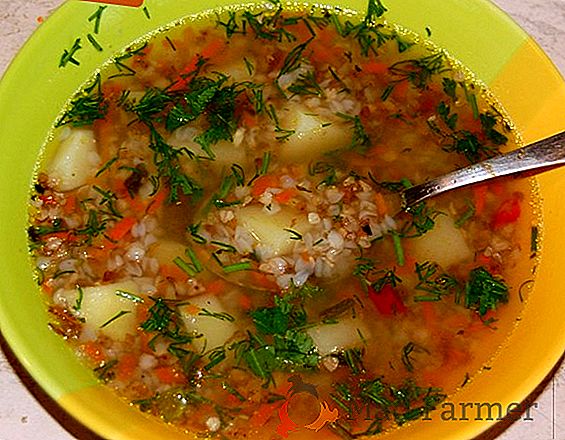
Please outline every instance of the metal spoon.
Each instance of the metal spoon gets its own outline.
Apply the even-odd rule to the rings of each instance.
[[[526,146],[452,172],[406,189],[401,192],[401,209],[406,210],[411,207],[426,199],[454,189],[500,177],[533,170],[541,170],[560,166],[565,164],[565,131]]]

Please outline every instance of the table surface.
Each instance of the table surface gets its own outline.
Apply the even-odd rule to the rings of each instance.
[[[0,336],[0,440],[34,440],[38,438],[52,440],[93,439],[97,437],[65,414],[33,381],[20,366]],[[565,367],[556,367],[555,375],[548,378],[531,397],[530,420],[521,419],[510,426],[498,426],[480,439],[519,440],[554,440],[565,439]],[[533,36],[565,76],[565,0],[492,0],[510,15],[529,33]],[[0,0],[0,75],[3,73],[13,56],[33,31],[63,0]]]

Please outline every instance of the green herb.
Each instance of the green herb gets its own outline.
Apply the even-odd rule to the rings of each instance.
[[[180,155],[189,153],[184,148],[176,149],[168,145],[160,134],[151,125],[150,129],[151,133],[151,142],[149,147],[154,153],[154,162],[157,167],[158,171],[157,179],[165,179],[170,189],[168,197],[168,202],[175,203],[179,201],[180,195],[189,196],[196,200],[200,198],[203,190],[201,186],[184,172],[180,164]]]
[[[325,176],[318,184],[318,186],[323,185],[331,186],[337,183],[337,171],[334,165],[327,162],[319,161],[309,166],[309,175],[313,176],[321,174],[325,174]]]
[[[443,101],[441,101],[437,108],[437,112],[442,120],[447,126],[450,130],[455,130],[458,119],[458,114],[454,113],[452,115],[450,106]]]
[[[475,94],[470,91],[465,83],[460,83],[460,84],[464,91],[466,99],[472,110],[473,115],[474,119],[479,119],[479,111],[478,107],[477,98]]]
[[[322,311],[319,316],[321,321],[333,320],[351,312],[353,319],[356,315],[355,307],[356,301],[352,298],[347,298],[334,305]]]
[[[77,127],[91,125],[95,120],[102,119],[106,116],[108,109],[108,104],[104,98],[101,89],[101,81],[100,74],[97,74],[93,82],[82,90],[70,103],[70,107],[56,123],[56,127],[68,124]]]
[[[123,316],[128,314],[132,312],[130,311],[128,311],[122,310],[115,315],[109,319],[104,323],[100,326],[100,328],[104,328]]]
[[[284,230],[290,233],[291,235],[290,239],[293,240],[302,240],[302,234],[294,230],[288,228],[284,228]]]
[[[410,218],[403,226],[399,234],[404,238],[412,238],[421,236],[435,227],[435,218],[442,213],[429,207],[424,201],[418,204],[407,209],[406,211]]]
[[[222,388],[227,391],[234,396],[241,402],[245,402],[246,398],[238,391],[228,383],[226,382],[222,382]]]
[[[298,76],[297,80],[288,87],[288,91],[292,93],[292,95],[306,95],[323,96],[324,92],[319,84],[313,71],[307,71],[306,73],[302,73]]]
[[[118,159],[118,157],[117,156],[109,160],[99,169],[95,175],[95,177],[98,177],[110,168]]]
[[[214,318],[220,320],[229,322],[233,322],[236,320],[233,316],[226,312],[212,312],[206,309],[202,309],[198,314],[200,316],[205,316]]]
[[[97,10],[88,18],[89,23],[90,22],[94,21],[94,33],[97,34],[99,33],[102,14],[107,7],[107,5],[103,5],[105,6],[99,6]]]
[[[282,76],[295,70],[299,68],[301,64],[302,60],[302,56],[305,50],[310,43],[314,39],[312,37],[304,42],[296,46],[288,53],[283,62],[283,64],[277,76],[277,80]]]
[[[366,15],[364,19],[364,23],[369,25],[374,23],[387,11],[386,7],[382,4],[381,0],[369,0]]]
[[[80,309],[81,309],[84,296],[84,292],[81,286],[77,285],[76,287],[78,292],[78,294],[77,298],[73,307],[76,311],[80,311]]]
[[[59,67],[66,67],[68,63],[74,64],[79,67],[80,63],[75,57],[76,53],[82,48],[81,43],[81,38],[76,38],[72,46],[69,50],[65,49],[64,50],[59,62]]]
[[[144,299],[141,297],[135,294],[122,290],[119,289],[115,291],[115,294],[120,297],[131,301],[135,303],[143,303]]]
[[[126,60],[131,58],[136,55],[144,55],[142,51],[147,47],[148,43],[145,42],[140,45],[141,46],[129,48],[123,55],[117,56],[114,60],[114,64],[119,73],[117,73],[109,76],[108,79],[110,79],[122,76],[132,76],[136,74],[136,71],[126,64],[125,63]]]
[[[225,273],[232,273],[241,271],[252,270],[253,266],[251,262],[249,261],[245,261],[241,262],[228,265],[223,265],[221,270]]]
[[[350,370],[353,375],[365,374],[366,370],[363,364],[364,349],[352,348],[343,351],[339,355],[339,359],[345,363],[345,364]]]
[[[115,206],[115,201],[117,201],[117,196],[113,192],[109,190],[105,190],[95,185],[91,186],[95,191],[101,195],[101,200],[98,204],[102,206],[107,206],[109,211],[109,215],[120,218],[124,217],[117,211],[117,209]]]
[[[535,257],[538,251],[539,230],[538,226],[532,226],[531,229],[530,246],[531,258]]]
[[[224,347],[217,347],[209,352],[207,355],[208,359],[208,363],[203,366],[204,370],[208,371],[216,366],[222,362],[226,359],[226,351]]]
[[[86,236],[86,243],[91,244],[92,240],[104,232],[106,228],[107,224],[107,220],[101,217],[99,212],[91,208],[88,212],[88,217],[87,222],[83,228],[80,228],[75,231],[77,234]]]
[[[499,304],[508,302],[508,287],[502,278],[492,275],[485,267],[479,267],[472,270],[465,287],[465,307],[478,311],[479,315],[484,316],[490,310],[496,310]]]
[[[445,77],[442,80],[443,91],[445,92],[447,96],[451,98],[452,102],[457,100],[456,87],[457,89],[457,82],[451,78]]]
[[[91,44],[97,51],[102,52],[103,50],[103,48],[98,42],[92,34],[88,33],[87,36],[88,41],[91,43]]]
[[[175,302],[166,300],[162,298],[157,298],[149,297],[154,303],[148,311],[149,317],[139,327],[147,332],[155,332],[157,335],[165,338],[176,344],[183,344],[191,342],[195,337],[185,332],[181,318],[176,307]],[[170,303],[173,307],[169,306]]]
[[[118,364],[118,359],[113,359],[108,361],[103,362],[99,367],[94,368],[94,372],[97,378],[103,382],[106,383],[110,382],[115,376],[115,371],[113,371],[114,367]]]
[[[404,266],[405,262],[404,250],[402,244],[401,240],[401,236],[395,231],[392,231],[391,234],[392,240],[397,262],[399,266]]]
[[[217,27],[222,27],[225,29],[227,38],[231,38],[235,34],[246,34],[245,23],[247,22],[237,23],[237,16],[236,12],[232,11],[227,12],[228,17],[227,21],[222,21],[219,15],[217,13],[217,18],[216,23]]]
[[[439,265],[427,261],[423,263],[416,263],[415,267],[415,271],[418,277],[418,283],[415,287],[416,290],[425,292],[429,295],[423,296],[415,296],[414,300],[418,302],[427,301],[440,301],[445,295],[456,294],[456,301],[462,289],[462,287],[456,278],[446,273],[442,272]]]
[[[279,141],[286,141],[291,136],[295,133],[295,130],[285,129],[280,126],[278,117],[275,109],[273,105],[271,104],[268,109],[267,112],[268,115],[275,124],[275,133],[278,134],[274,137]]]
[[[207,242],[206,238],[200,234],[198,232],[200,228],[200,223],[198,224],[191,224],[187,226],[187,231],[195,242],[199,244],[206,244]]]
[[[401,355],[401,359],[407,371],[411,373],[414,371],[414,367],[413,362],[414,362],[413,355],[415,353],[425,353],[429,354],[428,350],[418,345],[413,342],[409,342],[403,347]]]
[[[178,267],[190,277],[194,277],[198,273],[193,265],[188,263],[181,257],[176,256],[173,260],[173,263]]]
[[[467,208],[465,212],[456,220],[454,224],[456,228],[460,228],[472,218],[473,218],[476,212],[476,209],[474,203],[469,200],[467,200]]]
[[[392,82],[392,86],[404,81],[408,81],[413,85],[420,90],[424,90],[428,85],[434,75],[444,72],[448,69],[444,65],[444,54],[440,52],[435,54],[430,55],[417,59],[413,59],[398,61],[389,67],[389,72],[396,79]]]
[[[149,21],[151,18],[148,8],[145,5],[142,9],[143,12],[145,16]]]
[[[361,154],[365,154],[367,150],[371,143],[370,139],[364,126],[359,116],[359,115],[352,116],[347,114],[341,113],[337,113],[337,117],[338,116],[344,119],[352,124],[352,140],[349,149],[358,151]]]
[[[505,145],[508,141],[508,137],[501,133],[497,130],[495,128],[498,122],[496,116],[491,113],[487,112],[488,113],[480,113],[479,117],[483,131],[487,139],[491,141],[495,145]]]

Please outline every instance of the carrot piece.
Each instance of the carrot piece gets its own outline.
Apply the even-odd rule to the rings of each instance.
[[[201,308],[193,304],[188,304],[184,307],[183,311],[191,315],[197,315],[200,313],[201,309]]]
[[[380,217],[383,217],[389,213],[389,208],[383,195],[382,194],[377,192],[375,195],[375,201],[377,209],[377,211]]]
[[[161,275],[165,278],[170,279],[177,281],[184,282],[188,279],[188,275],[181,269],[177,266],[173,264],[162,264],[159,271]]]
[[[116,241],[122,240],[131,230],[137,221],[137,219],[133,217],[124,217],[114,224],[111,229],[106,232],[106,236],[111,240]]]
[[[163,189],[158,192],[151,201],[148,206],[146,210],[147,214],[151,215],[156,213],[163,204],[168,195],[167,189]]]
[[[371,74],[380,75],[384,74],[388,72],[389,66],[386,64],[381,62],[371,61],[362,66],[362,70],[367,73]]]
[[[239,304],[243,310],[247,311],[251,309],[252,307],[252,302],[251,298],[247,295],[246,294],[242,294],[239,298]]]
[[[274,195],[274,198],[277,203],[284,204],[288,203],[297,193],[297,190],[294,188],[288,188],[281,191],[281,192]]]
[[[117,379],[121,381],[126,381],[130,379],[133,375],[135,371],[138,364],[138,357],[132,353],[125,353],[120,359],[117,365],[116,374]]]
[[[205,58],[212,58],[219,54],[221,52],[225,45],[225,43],[223,39],[216,39],[207,44],[208,45],[204,47],[201,52],[201,56]]]
[[[88,341],[80,346],[81,351],[91,360],[96,363],[100,363],[105,360],[105,356],[101,345],[95,341]]]
[[[173,366],[160,366],[162,367],[157,367],[154,371],[158,379],[163,383],[171,385],[176,384],[181,384],[186,383],[186,378],[183,373]]]
[[[213,295],[217,295],[222,293],[226,291],[227,286],[226,282],[222,279],[221,278],[217,278],[206,285],[206,292],[211,294]]]
[[[270,403],[272,404],[262,403],[259,407],[253,414],[250,419],[249,422],[250,427],[256,429],[261,427],[265,425],[271,416],[274,414],[275,410],[279,405],[279,403]]]
[[[77,207],[77,200],[75,196],[71,195],[68,195],[66,199],[63,208],[64,213],[68,215],[69,215],[75,212]]]
[[[266,274],[256,271],[249,271],[249,275],[251,279],[253,284],[266,289],[267,290],[275,290],[279,289],[275,281],[271,280]]]
[[[488,192],[488,185],[485,184],[473,186],[473,194],[475,210],[476,215],[479,216],[484,212],[486,205],[486,199]]]
[[[254,197],[259,197],[269,188],[276,188],[280,186],[280,181],[278,177],[273,175],[264,175],[257,178],[253,183],[251,190],[251,195]]]
[[[257,126],[257,117],[249,112],[245,111],[242,114],[242,122],[244,126],[251,128]]]

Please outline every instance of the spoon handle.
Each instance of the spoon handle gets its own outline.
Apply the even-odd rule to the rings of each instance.
[[[526,171],[546,168],[565,164],[565,131],[529,145],[469,166],[409,188],[402,193],[402,208],[405,209],[435,195],[464,186],[493,179],[499,177],[518,173]]]

